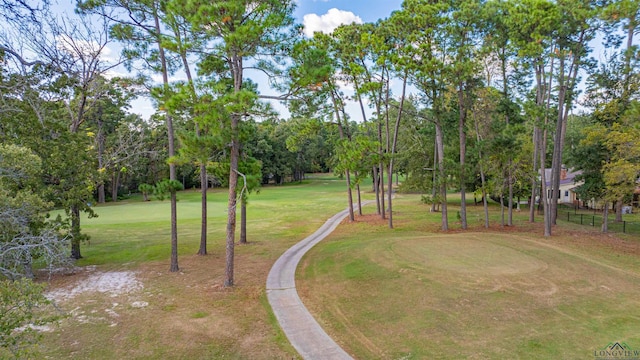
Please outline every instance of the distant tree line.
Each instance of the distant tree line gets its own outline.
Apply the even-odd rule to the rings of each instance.
[[[509,2],[468,0],[434,1],[407,0],[387,18],[374,23],[343,25],[330,34],[319,33],[304,39],[292,17],[295,1],[88,0],[78,2],[76,14],[52,15],[46,5],[34,8],[23,2],[5,2],[7,26],[3,27],[0,138],[10,152],[23,151],[39,161],[39,170],[29,172],[34,179],[29,185],[44,209],[55,206],[66,210],[68,222],[55,225],[61,239],[69,240],[72,258],[81,258],[81,212],[94,217],[93,203],[112,201],[136,191],[166,195],[171,200],[171,271],[179,271],[176,194],[180,189],[199,187],[202,192],[201,256],[207,254],[207,187],[222,186],[229,188],[225,286],[232,286],[237,209],[243,209],[251,192],[261,185],[303,180],[306,173],[333,171],[344,177],[351,220],[360,197],[362,179],[372,178],[377,213],[393,227],[393,176],[405,175],[401,190],[422,192],[432,211],[441,211],[442,230],[449,230],[447,193],[454,190],[461,194],[460,227],[467,229],[466,196],[473,193],[485,203],[485,226],[489,226],[487,199],[491,196],[501,203],[503,225],[511,225],[516,201],[529,199],[529,221],[536,221],[535,203],[542,209],[545,236],[550,236],[557,218],[558,191],[563,165],[582,171],[579,197],[601,202],[606,212],[614,203],[618,212],[634,192],[640,173],[637,22],[639,3],[631,0],[591,1],[518,0]],[[150,95],[157,110],[149,120],[129,112],[133,98]],[[256,72],[267,75],[275,93],[263,94],[251,76]],[[265,100],[279,100],[288,107],[289,117],[283,120]],[[591,54],[599,39],[607,50],[604,59]],[[120,43],[123,52],[115,57],[107,50],[112,41]],[[128,76],[115,76],[122,65],[131,71]],[[177,72],[185,75],[185,80],[171,80]],[[351,102],[359,111],[346,111]],[[543,169],[551,168],[549,180]],[[578,87],[583,77],[587,87]]]

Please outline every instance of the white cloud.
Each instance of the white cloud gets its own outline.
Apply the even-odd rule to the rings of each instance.
[[[312,37],[314,32],[330,33],[340,25],[353,23],[362,24],[363,22],[360,17],[349,11],[340,10],[336,8],[331,8],[326,14],[319,16],[316,14],[308,14],[303,17],[304,32],[307,37]]]
[[[186,75],[185,74],[181,72],[169,77],[168,80],[170,83],[180,81],[186,81],[187,79]],[[162,74],[154,73],[151,75],[151,79],[154,83],[158,84],[162,84],[163,80]]]
[[[106,62],[109,63],[117,63],[121,61],[120,57],[120,53],[117,51],[113,51],[109,46],[105,46],[102,50],[101,54],[100,55],[101,60]]]
[[[337,79],[336,83],[340,89],[346,92],[348,94],[347,95],[351,96],[355,94],[355,87],[350,83],[343,80]]]
[[[130,109],[127,111],[130,113],[134,113],[140,115],[143,119],[147,120],[157,111],[151,99],[147,97],[141,96],[132,101]]]
[[[73,38],[67,35],[60,35],[56,37],[58,49],[65,51],[68,54],[77,59],[81,57],[89,58],[97,56],[103,61],[110,62],[117,60],[113,53],[112,49],[95,41],[90,41]]]
[[[120,71],[112,69],[105,71],[103,75],[104,75],[105,78],[110,80],[111,79],[118,77],[119,78],[131,77],[131,74],[127,72]]]

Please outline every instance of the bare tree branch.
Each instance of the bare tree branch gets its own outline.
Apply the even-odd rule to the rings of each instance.
[[[3,45],[0,45],[0,51],[2,51],[9,54],[14,56],[23,66],[27,66],[29,67],[37,65],[45,65],[45,63],[39,60],[32,61],[28,61],[25,59],[19,54],[8,47]]]

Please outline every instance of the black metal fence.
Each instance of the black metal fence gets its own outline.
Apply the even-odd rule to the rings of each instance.
[[[587,226],[591,226],[601,228],[603,223],[603,218],[601,215],[587,214],[579,214],[570,212],[566,212],[566,216],[564,216],[563,220]],[[640,223],[623,221],[621,222],[608,221],[608,231],[613,232],[619,232],[623,233],[640,235]]]

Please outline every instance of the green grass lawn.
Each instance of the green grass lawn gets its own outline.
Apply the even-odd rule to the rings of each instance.
[[[76,275],[53,278],[51,288],[68,289],[78,282],[90,281],[93,273],[133,271],[144,286],[144,290],[112,296],[107,293],[88,293],[60,302],[59,307],[70,315],[53,333],[46,333],[40,350],[43,357],[66,359],[188,359],[261,359],[296,358],[296,353],[281,332],[268,306],[264,289],[268,272],[274,262],[287,248],[313,232],[330,217],[346,207],[345,182],[331,176],[317,176],[312,180],[281,186],[269,186],[250,196],[248,210],[248,245],[236,246],[235,275],[236,286],[232,289],[223,289],[227,192],[223,189],[210,190],[208,194],[208,257],[196,256],[200,239],[200,191],[185,191],[178,194],[179,273],[169,273],[170,239],[169,202],[155,200],[144,202],[137,198],[114,204],[110,203],[93,207],[99,217],[82,220],[82,228],[92,239],[82,245],[82,258],[77,264],[83,268]],[[142,301],[149,304],[140,310],[130,304]]]
[[[91,237],[90,242],[82,244],[82,257],[78,264],[82,266],[88,265],[134,263],[165,259],[169,256],[170,226],[169,222],[170,204],[168,200],[143,202],[139,197],[123,202],[98,205],[93,208],[98,217],[82,220],[82,231]],[[283,239],[293,240],[312,232],[329,217],[346,206],[345,188],[344,181],[330,176],[322,176],[321,178],[282,186],[270,186],[250,195],[248,209],[248,231],[249,241],[260,243]],[[177,210],[178,215],[179,253],[185,255],[196,253],[199,247],[201,214],[200,190],[179,192]],[[228,193],[226,189],[219,188],[208,191],[208,236],[211,248],[215,249],[224,243],[226,226]],[[237,227],[239,232],[240,213],[238,210]]]
[[[328,331],[350,354],[359,359],[455,359],[465,358],[496,359],[586,359],[611,342],[620,341],[640,350],[640,265],[637,239],[622,240],[610,235],[587,234],[580,228],[555,228],[557,235],[548,240],[539,236],[541,228],[525,223],[526,213],[516,214],[516,227],[502,232],[495,226],[489,232],[480,227],[481,207],[469,207],[472,231],[443,233],[438,231],[439,214],[428,214],[415,196],[400,195],[394,205],[398,228],[393,230],[371,225],[371,221],[343,225],[336,233],[313,249],[304,259],[298,274],[298,288],[305,303]],[[499,210],[492,207],[494,225],[499,219]],[[452,217],[451,229],[460,227]]]
[[[526,210],[516,214],[516,227],[503,229],[498,226],[500,214],[495,204],[491,210],[492,229],[484,231],[481,206],[469,206],[470,232],[457,231],[456,206],[450,208],[450,233],[439,231],[440,213],[430,214],[418,195],[398,195],[394,203],[394,231],[375,214],[375,205],[366,206],[364,216],[351,223],[346,222],[305,257],[298,274],[297,285],[303,300],[325,328],[350,354],[359,359],[488,358],[592,358],[593,351],[619,340],[640,349],[640,336],[637,331],[640,313],[640,264],[637,238],[591,233],[576,224],[560,223],[552,239],[543,239],[540,225],[526,222]],[[266,300],[265,281],[272,264],[286,249],[315,230],[330,217],[346,207],[345,182],[325,175],[299,184],[266,188],[251,196],[248,211],[248,245],[236,247],[235,288],[223,289],[227,192],[223,189],[209,191],[209,256],[196,256],[200,237],[200,203],[198,191],[180,192],[178,201],[180,273],[169,273],[169,202],[143,202],[136,197],[121,203],[96,206],[97,218],[82,220],[83,231],[91,236],[90,242],[82,244],[81,270],[74,275],[54,277],[51,289],[69,289],[99,273],[133,272],[144,288],[123,294],[85,293],[59,303],[60,308],[69,315],[54,332],[45,333],[40,350],[43,358],[82,359],[291,359],[297,356],[277,325]],[[133,304],[142,302],[149,305],[139,308]]]

